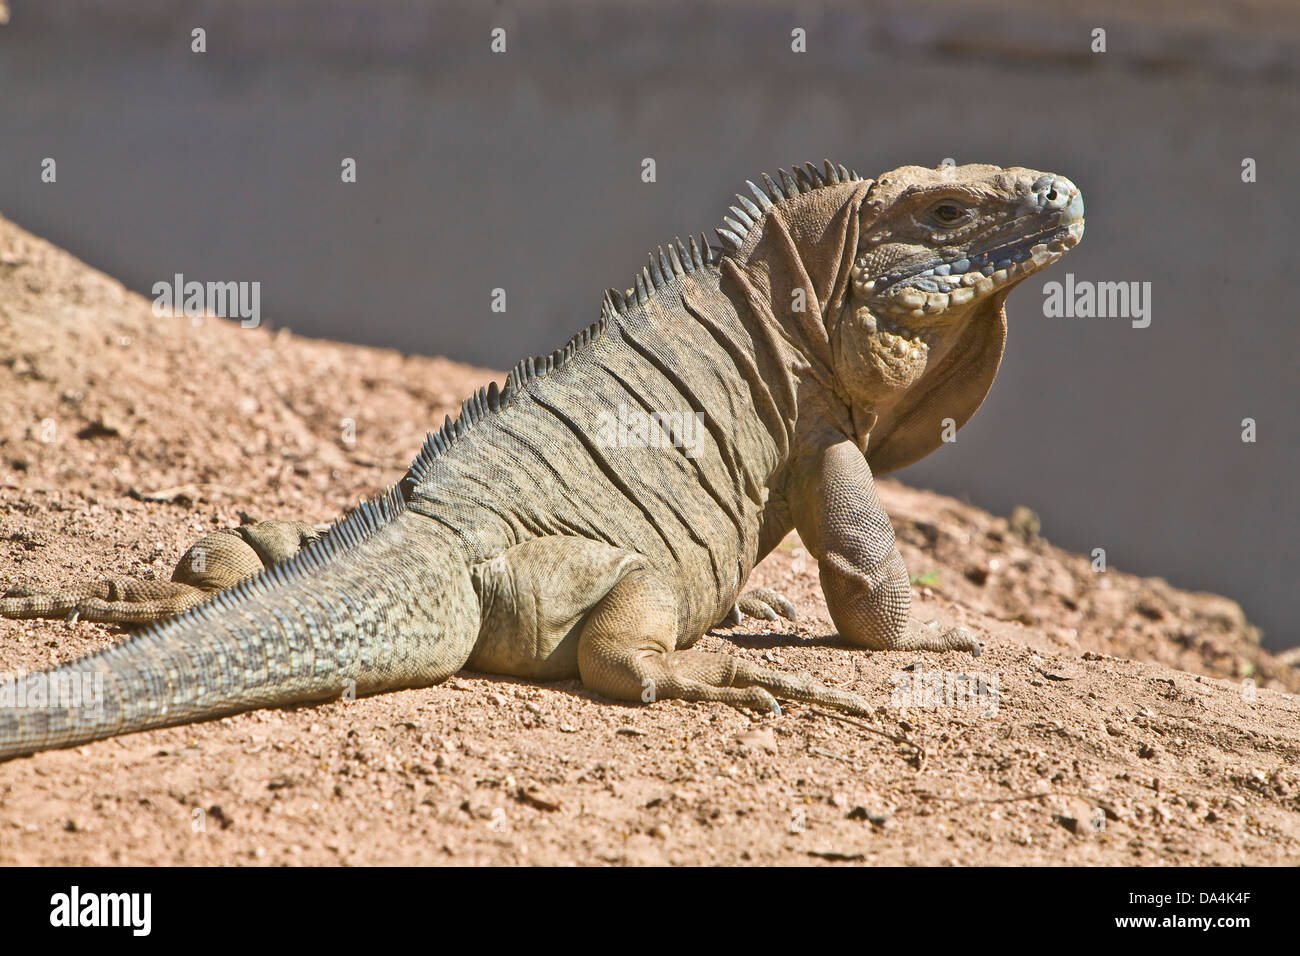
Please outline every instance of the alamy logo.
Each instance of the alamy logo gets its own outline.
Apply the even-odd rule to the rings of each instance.
[[[151,893],[82,893],[77,885],[73,885],[68,893],[56,893],[51,898],[50,925],[56,927],[131,927],[135,936],[148,936],[151,931]]]
[[[194,325],[199,325],[205,315],[240,320],[243,327],[254,328],[260,324],[260,282],[213,282],[185,281],[183,274],[176,273],[172,282],[156,282],[151,289],[154,296],[153,313],[156,317],[176,317],[183,315],[189,317]]]
[[[1094,282],[1087,280],[1076,281],[1073,273],[1066,273],[1064,284],[1056,281],[1044,283],[1044,316],[1050,318],[1128,318],[1133,328],[1147,328],[1151,321],[1151,282]]]
[[[85,711],[88,717],[100,713],[104,697],[104,674],[99,671],[72,671],[63,670],[12,676],[0,675],[0,709],[72,709]]]
[[[682,448],[687,458],[695,458],[700,454],[703,428],[703,414],[686,412],[647,412],[620,404],[616,413],[601,412],[598,418],[597,444],[603,448]]]
[[[933,709],[948,707],[967,709],[978,708],[983,716],[992,717],[998,713],[999,683],[997,674],[966,673],[926,670],[918,663],[913,669],[891,675],[891,706],[898,708],[911,707]]]

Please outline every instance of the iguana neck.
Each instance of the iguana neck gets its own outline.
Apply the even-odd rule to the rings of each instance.
[[[784,391],[791,396],[790,416],[795,447],[819,440],[808,429],[814,422],[817,433],[853,434],[855,429],[849,398],[843,391],[835,371],[832,350],[833,325],[828,327],[826,317],[835,315],[847,289],[858,237],[858,213],[871,182],[858,179],[822,185],[777,202],[746,231],[738,248],[725,251],[718,264],[724,293],[746,312],[760,336],[770,342],[786,380]]]

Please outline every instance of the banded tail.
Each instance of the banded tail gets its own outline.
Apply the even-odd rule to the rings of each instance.
[[[476,636],[477,606],[465,565],[434,535],[432,520],[408,510],[397,488],[363,505],[290,561],[272,567],[175,618],[153,626],[124,642],[50,670],[0,684],[0,761],[49,749],[75,746],[117,735],[216,718],[257,708],[331,699],[353,689],[358,695],[437,683],[461,668]]]

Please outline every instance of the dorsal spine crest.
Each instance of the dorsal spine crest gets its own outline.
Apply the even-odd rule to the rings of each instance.
[[[778,205],[801,194],[841,183],[862,181],[857,172],[825,160],[822,170],[808,162],[804,168],[792,167],[793,171],[778,170],[780,185],[764,172],[761,186],[750,180],[746,184],[754,199],[737,194],[737,201],[716,231],[725,248],[712,247],[703,233],[684,244],[679,237],[649,255],[647,263],[627,290],[608,289],[603,296],[600,319],[548,356],[528,356],[513,367],[500,390],[494,381],[466,399],[455,422],[448,416],[439,431],[428,434],[422,449],[397,487],[403,501],[417,485],[428,477],[433,461],[489,414],[496,414],[509,407],[526,384],[545,377],[569,363],[581,350],[599,339],[610,325],[630,309],[647,303],[655,294],[678,278],[716,264],[725,252],[739,249],[766,214]]]

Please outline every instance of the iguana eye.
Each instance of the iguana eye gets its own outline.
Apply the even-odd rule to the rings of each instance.
[[[935,206],[930,213],[932,219],[944,226],[950,226],[962,221],[967,217],[968,211],[961,206],[950,202],[944,202]]]

